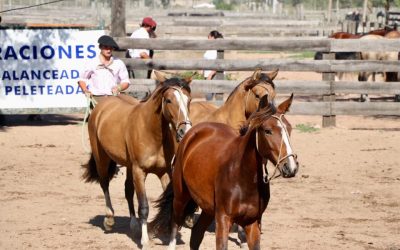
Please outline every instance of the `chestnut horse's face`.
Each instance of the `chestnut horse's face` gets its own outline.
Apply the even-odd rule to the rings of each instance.
[[[163,98],[162,102],[163,108],[163,114],[172,127],[176,133],[176,138],[177,142],[180,142],[185,134],[191,127],[192,125],[189,118],[189,107],[191,99],[190,93],[186,90],[182,88],[176,87],[171,87],[163,93]]]
[[[290,135],[292,130],[292,126],[285,117],[284,114],[288,109],[292,100],[292,97],[286,101],[279,105],[277,113],[264,121],[258,129],[257,132],[259,153],[266,152],[263,156],[272,162],[280,172],[283,177],[287,178],[295,176],[298,170],[299,163],[298,165],[297,157],[292,148],[290,141]]]

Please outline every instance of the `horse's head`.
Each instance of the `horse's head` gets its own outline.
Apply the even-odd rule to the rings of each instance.
[[[244,81],[243,86],[246,92],[245,103],[245,112],[247,117],[258,109],[260,99],[267,94],[270,102],[275,98],[275,85],[273,82],[278,73],[278,70],[268,73],[261,73],[261,69],[257,69],[250,78]]]
[[[176,133],[176,138],[177,142],[180,142],[185,134],[192,126],[191,122],[189,118],[189,107],[191,99],[190,91],[191,92],[189,84],[190,84],[192,79],[190,78],[183,79],[174,77],[169,79],[163,75],[158,72],[154,72],[160,84],[163,89],[162,96],[162,112],[164,117],[169,124]]]
[[[290,141],[290,136],[292,128],[291,125],[285,117],[284,114],[288,111],[293,99],[293,93],[291,97],[279,105],[277,110],[273,104],[269,102],[267,96],[262,97],[260,101],[260,106],[258,111],[252,114],[248,121],[250,128],[256,129],[255,135],[256,137],[256,147],[259,154],[264,158],[272,162],[276,166],[275,171],[278,170],[284,178],[294,177],[298,170],[298,165],[297,157],[294,153]],[[274,171],[271,178],[274,178],[275,174]]]

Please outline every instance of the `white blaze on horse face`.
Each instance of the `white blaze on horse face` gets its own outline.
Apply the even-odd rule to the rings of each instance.
[[[175,90],[174,93],[175,96],[178,102],[180,111],[183,115],[183,121],[190,121],[188,114],[188,103],[189,99],[186,95],[182,93],[182,91]],[[192,126],[189,124],[185,124],[187,131]]]
[[[286,147],[287,155],[289,155],[288,159],[289,163],[290,170],[293,172],[296,170],[297,166],[297,165],[294,158],[293,153],[289,139],[289,135],[285,124],[283,123],[281,119],[277,119],[278,127],[282,128],[281,129],[282,139]]]

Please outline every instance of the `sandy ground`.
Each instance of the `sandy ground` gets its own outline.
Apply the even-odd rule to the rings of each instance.
[[[294,127],[317,128],[309,133],[295,128],[292,134],[292,143],[299,158],[300,168],[298,175],[291,179],[275,179],[271,185],[271,201],[263,217],[261,249],[400,249],[400,117],[377,116],[373,117],[351,116],[338,116],[336,128],[321,128],[322,118],[315,116],[296,116],[288,114],[288,118]],[[81,179],[82,170],[79,166],[89,159],[82,143],[82,115],[61,116],[45,115],[42,121],[27,122],[25,116],[6,116],[6,126],[0,127],[0,215],[0,249],[138,249],[140,240],[130,231],[128,208],[124,196],[125,171],[120,171],[109,187],[116,215],[116,224],[111,232],[105,232],[102,224],[105,212],[103,193],[98,184],[86,184]],[[154,201],[161,193],[161,186],[156,176],[150,175],[146,183],[149,200]],[[277,79],[321,79],[318,73],[280,72]],[[200,249],[215,249],[215,236],[213,230],[208,230]],[[182,228],[181,232],[183,242],[176,248],[188,249],[190,229]],[[151,240],[150,249],[166,249],[159,237]],[[230,249],[239,249],[236,233],[231,233],[229,243]],[[234,77],[241,80],[251,72],[244,72]],[[150,218],[157,212],[151,207]],[[259,57],[271,57],[268,53]]]
[[[321,128],[313,132],[303,132],[299,129],[293,130],[292,141],[301,163],[299,174],[293,179],[277,179],[272,182],[270,203],[263,217],[261,249],[400,249],[400,171],[399,167],[400,143],[400,117],[354,117],[338,116],[336,128]],[[26,116],[7,116],[7,125],[0,128],[0,200],[0,249],[139,249],[139,241],[129,230],[128,208],[124,196],[125,171],[121,171],[111,184],[111,195],[116,214],[116,224],[112,232],[105,232],[102,225],[105,209],[103,195],[99,185],[83,183],[80,178],[82,171],[80,167],[88,158],[81,141],[81,115],[69,116],[57,116],[45,115],[42,121],[26,122]],[[318,128],[321,123],[321,117],[287,115],[289,120],[295,126],[300,124]],[[150,201],[155,200],[161,192],[159,181],[151,174],[146,183]],[[215,236],[212,230],[206,233],[201,249],[215,249]],[[181,228],[183,243],[177,249],[188,249],[190,229]],[[156,237],[150,244],[150,249],[167,249]],[[236,234],[232,233],[229,242],[230,249],[239,249]],[[150,217],[156,213],[152,207]]]

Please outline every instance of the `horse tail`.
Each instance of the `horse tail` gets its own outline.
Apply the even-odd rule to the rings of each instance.
[[[82,179],[86,182],[99,182],[99,178],[100,179],[97,171],[96,164],[93,154],[91,154],[89,161],[85,164],[82,165],[82,168],[84,168],[84,172],[82,175]]]
[[[100,182],[101,179],[105,179],[99,176],[96,165],[96,162],[93,155],[92,153],[88,162],[88,163],[82,165],[82,168],[84,168],[84,172],[82,175],[82,179],[86,182]],[[118,170],[118,169],[115,162],[111,160],[108,166],[108,180],[110,180],[117,174]]]
[[[172,182],[170,182],[167,186],[163,193],[161,195],[154,203],[155,203],[155,207],[158,208],[158,212],[154,218],[149,224],[149,228],[154,232],[159,233],[168,233],[172,230],[171,226],[173,210],[173,202],[174,196]]]

